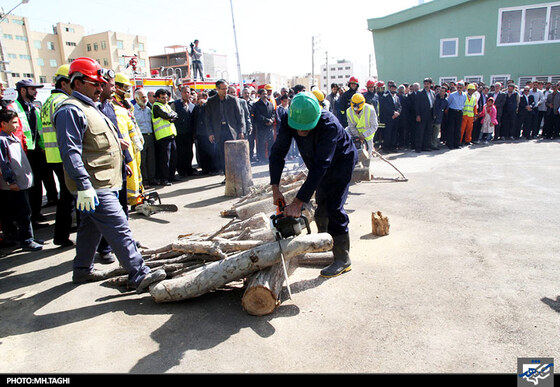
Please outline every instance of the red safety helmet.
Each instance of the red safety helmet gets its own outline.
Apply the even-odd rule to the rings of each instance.
[[[349,79],[348,83],[354,83],[359,84],[358,79],[356,77],[353,76]]]
[[[376,86],[376,82],[373,80],[371,79],[366,82],[366,87],[373,87],[371,86],[375,87]]]
[[[71,79],[75,75],[80,74],[94,81],[104,83],[108,82],[104,79],[104,75],[108,72],[113,70],[106,70],[102,68],[98,62],[91,58],[85,57],[80,57],[71,62],[69,70],[69,75]],[[114,78],[114,72],[113,75]]]
[[[383,81],[378,81],[377,83],[377,87],[384,87],[385,85]]]

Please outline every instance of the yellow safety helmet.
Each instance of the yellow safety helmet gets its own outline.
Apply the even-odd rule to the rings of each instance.
[[[264,87],[265,90],[273,90],[273,88],[271,84],[266,84]]]
[[[476,85],[472,83],[471,83],[467,86],[467,90],[476,90]]]
[[[65,65],[61,65],[57,70],[55,74],[55,78],[57,81],[60,77],[64,78],[69,79],[69,71],[70,65],[68,64],[63,64]]]
[[[325,97],[323,92],[322,91],[318,89],[314,89],[312,92],[321,104],[321,102],[323,102]]]
[[[365,97],[360,93],[356,93],[352,96],[351,101],[351,106],[355,111],[360,112],[363,108],[365,104]]]
[[[132,84],[130,81],[130,80],[125,74],[121,73],[116,73],[114,79],[116,84],[117,83],[123,84],[125,85],[132,86]]]

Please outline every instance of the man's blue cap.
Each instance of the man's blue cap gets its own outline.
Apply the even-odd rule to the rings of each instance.
[[[32,79],[25,79],[18,81],[16,84],[16,88],[18,89],[22,87],[33,87],[40,88],[44,87],[44,85],[35,83]]]

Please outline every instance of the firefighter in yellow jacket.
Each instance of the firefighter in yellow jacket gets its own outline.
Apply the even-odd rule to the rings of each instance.
[[[365,142],[367,146],[368,158],[372,157],[374,148],[373,139],[378,127],[377,115],[375,109],[372,105],[366,103],[365,98],[361,93],[355,93],[351,99],[351,106],[347,109],[346,113],[348,125],[347,128],[348,132],[356,139],[355,142],[361,143]]]

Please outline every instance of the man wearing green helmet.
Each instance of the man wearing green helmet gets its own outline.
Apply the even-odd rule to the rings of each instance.
[[[344,208],[354,167],[358,160],[358,153],[350,136],[332,113],[321,108],[315,96],[309,92],[302,92],[295,96],[290,105],[288,116],[283,118],[280,124],[276,140],[272,147],[269,159],[269,167],[274,203],[285,202],[284,197],[280,190],[279,184],[285,163],[285,158],[294,139],[308,171],[307,178],[292,202],[286,205],[284,212],[286,216],[300,217],[303,204],[309,202],[314,193],[317,205],[315,220],[319,232],[328,232],[333,238],[334,262],[321,271],[322,277],[334,277],[352,269],[349,255],[350,241],[348,228],[349,220]]]

